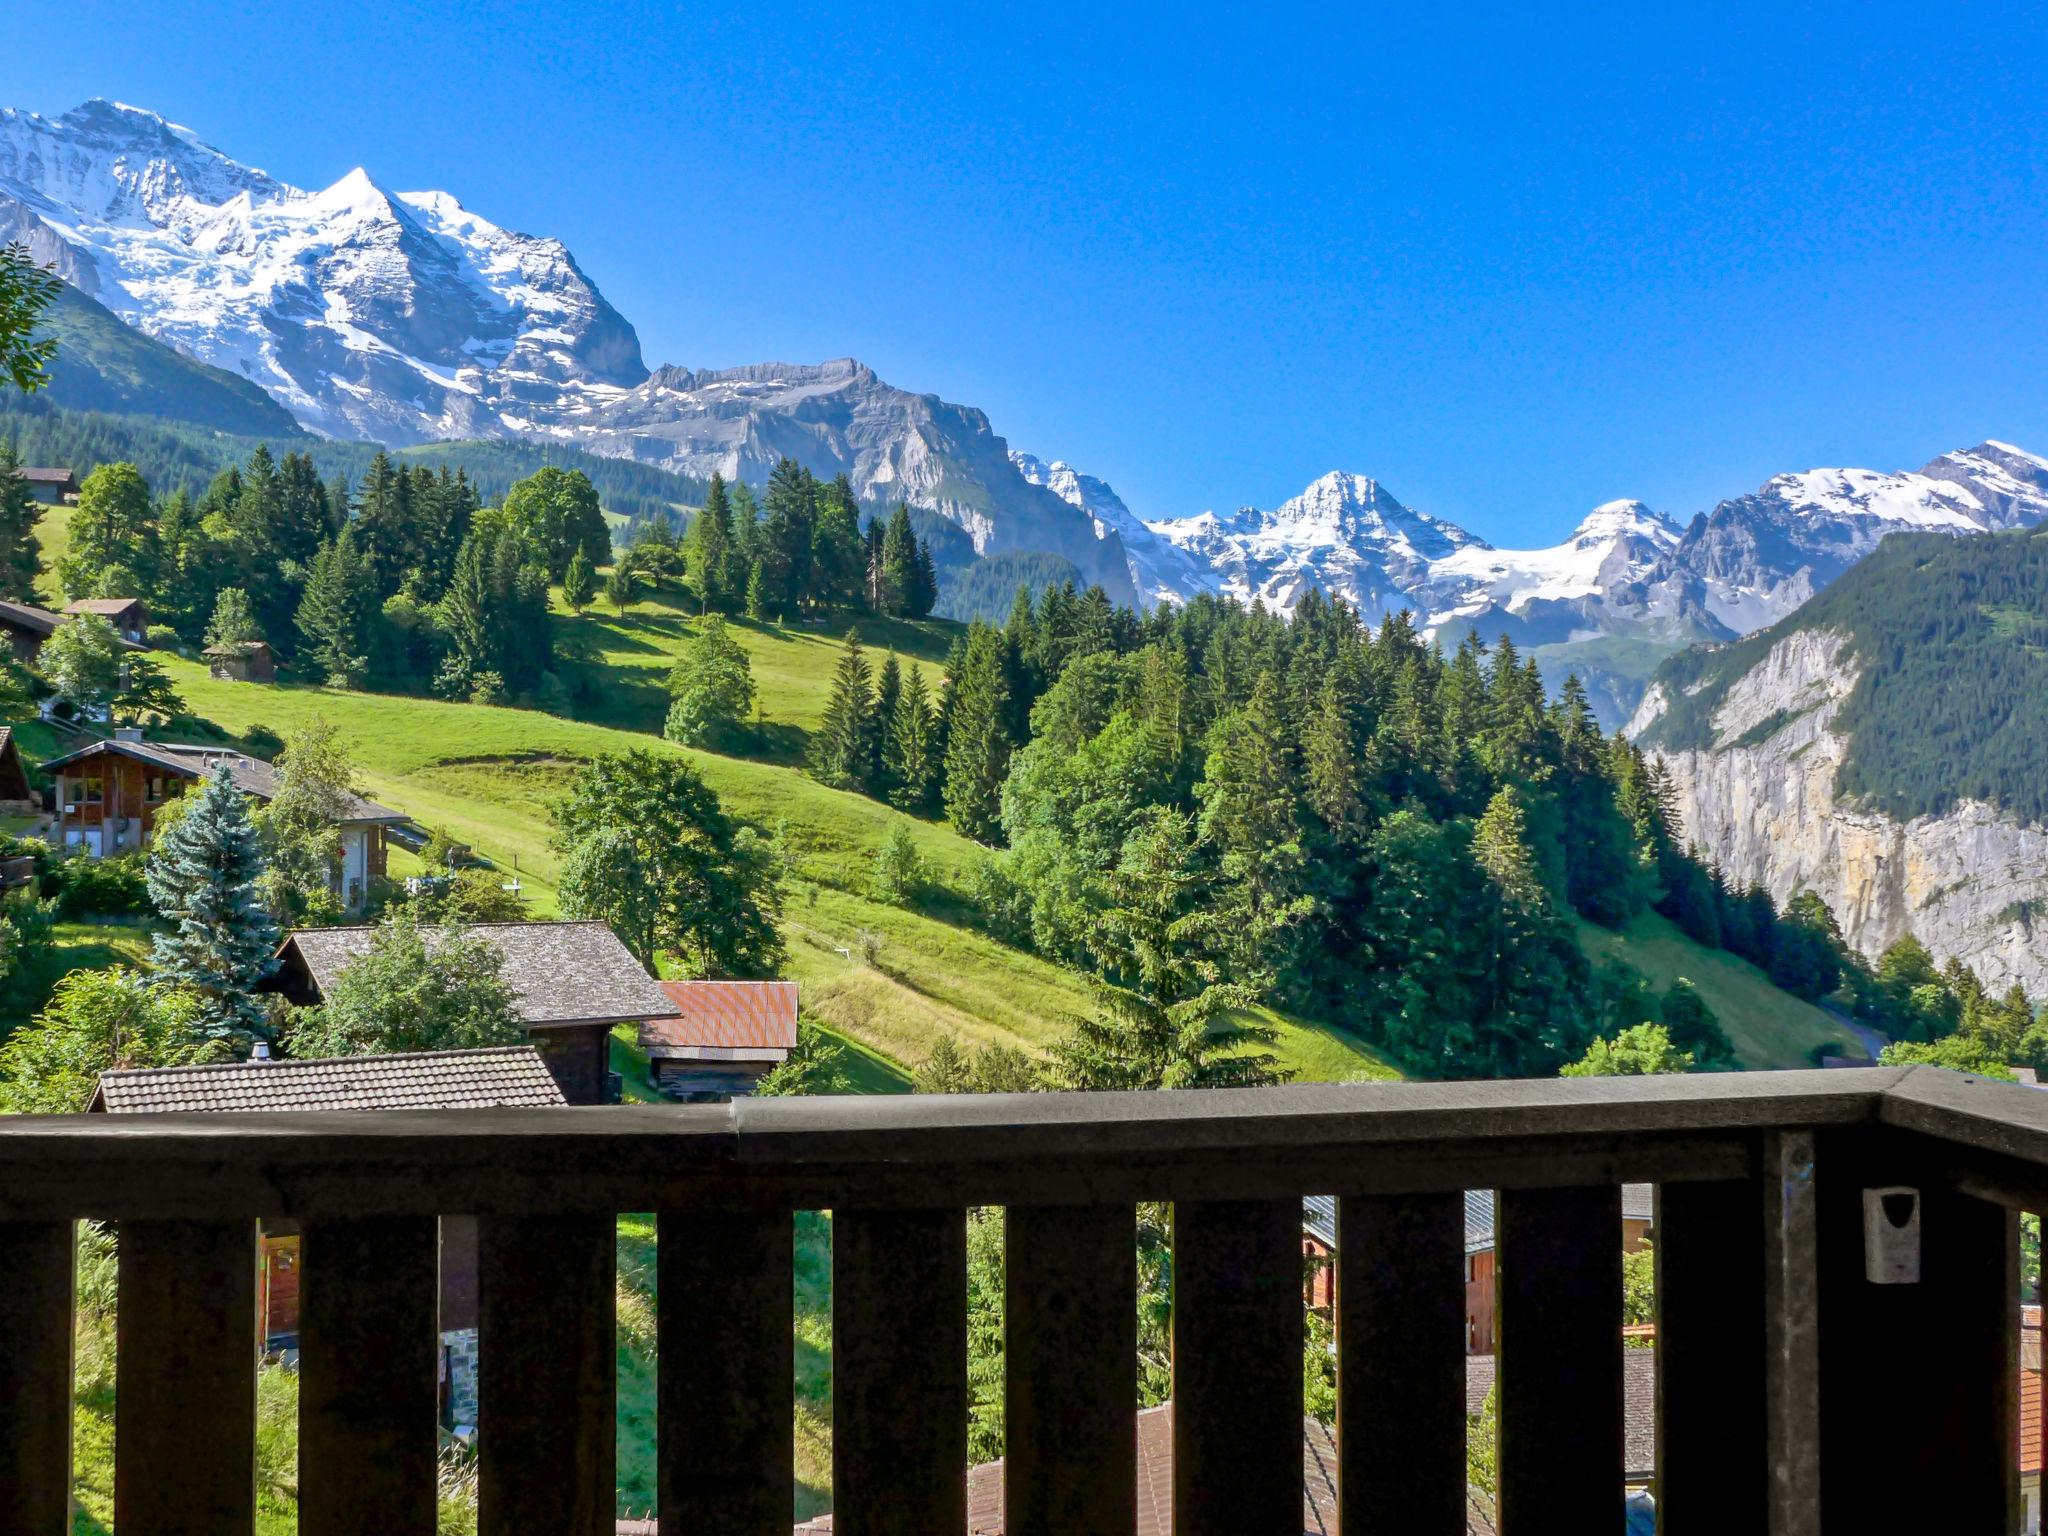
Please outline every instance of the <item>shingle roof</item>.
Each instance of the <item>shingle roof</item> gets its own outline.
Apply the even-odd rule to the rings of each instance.
[[[274,763],[223,748],[158,742],[140,742],[108,739],[95,741],[42,764],[46,772],[104,753],[117,753],[189,778],[202,778],[224,763],[236,788],[266,802],[276,797],[282,783]],[[407,820],[406,814],[358,795],[349,796],[347,823],[397,824]]]
[[[604,923],[571,921],[474,925],[462,931],[492,943],[504,956],[503,975],[515,992],[515,1003],[528,1027],[672,1017],[677,1008]],[[323,993],[350,961],[369,951],[377,929],[356,926],[297,930],[287,936],[280,952],[295,951]],[[430,948],[446,930],[425,925],[419,930]]]
[[[1656,1349],[1644,1347],[1626,1347],[1622,1350],[1625,1442],[1625,1477],[1630,1481],[1645,1481],[1653,1474],[1655,1463],[1655,1409]],[[1469,1417],[1480,1413],[1486,1396],[1498,1379],[1499,1355],[1473,1354],[1466,1356],[1466,1408]]]
[[[126,611],[141,602],[140,598],[99,598],[77,599],[66,605],[65,613],[76,614],[90,613],[105,616],[112,616]]]
[[[8,600],[0,600],[0,624],[48,636],[64,623],[64,616],[34,605]]]
[[[101,1074],[93,1106],[111,1113],[173,1112],[331,1111],[549,1106],[567,1102],[534,1045],[524,1044],[463,1050],[307,1060],[248,1061],[172,1068],[111,1070]]]
[[[21,466],[14,471],[15,475],[24,481],[35,483],[52,483],[65,484],[74,480],[75,472],[69,468],[50,467]]]
[[[641,1047],[748,1048],[794,1049],[796,1040],[799,999],[795,981],[698,981],[660,981],[659,988],[679,1012],[676,1017],[644,1021],[639,1033]]]

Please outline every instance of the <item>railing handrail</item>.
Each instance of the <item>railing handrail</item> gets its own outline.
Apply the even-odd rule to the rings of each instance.
[[[1730,1177],[1752,1171],[1757,1132],[1890,1122],[2048,1165],[2048,1100],[2025,1088],[1910,1067],[1691,1076],[1425,1083],[1325,1084],[1176,1093],[1070,1093],[739,1100],[729,1104],[409,1111],[0,1117],[0,1217],[278,1215],[659,1208],[686,1204],[827,1205],[852,1196],[882,1204],[943,1204],[1305,1193]]]

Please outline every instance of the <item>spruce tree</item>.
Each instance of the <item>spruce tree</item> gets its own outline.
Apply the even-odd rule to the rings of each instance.
[[[691,523],[684,546],[688,581],[697,593],[702,611],[729,611],[735,595],[730,586],[733,533],[730,503],[723,475],[714,471],[703,505]]]
[[[760,560],[755,560],[750,567],[745,587],[744,612],[747,619],[757,622],[765,622],[767,617],[767,584]]]
[[[309,656],[331,684],[348,689],[360,682],[366,669],[368,610],[372,595],[372,576],[358,553],[353,528],[345,528],[316,555],[297,614],[298,629]]]
[[[19,472],[19,462],[11,439],[0,439],[0,596],[33,602],[35,582],[41,568],[40,547],[33,531],[42,511]]]
[[[264,640],[264,633],[254,617],[245,590],[230,586],[219,593],[205,635],[207,646],[233,646]]]
[[[905,502],[900,501],[890,517],[882,539],[877,604],[883,611],[895,616],[912,616],[913,599],[919,583],[917,542]]]
[[[929,541],[920,540],[917,544],[915,567],[915,583],[905,604],[905,616],[914,619],[922,619],[930,616],[935,608],[938,595],[938,581]]]
[[[595,595],[596,584],[594,570],[585,552],[579,548],[572,555],[564,573],[562,588],[564,601],[573,613],[579,614],[589,606]]]
[[[241,1040],[271,1037],[255,987],[273,968],[278,931],[257,894],[266,863],[244,798],[224,764],[216,767],[193,796],[193,804],[151,845],[146,874],[150,899],[172,930],[155,937],[151,964],[161,979],[193,989],[204,1001],[202,1027],[209,1036]]]
[[[871,788],[876,775],[878,742],[872,673],[855,632],[848,632],[824,715],[811,743],[810,758],[813,771],[820,780],[832,786],[865,791]]]
[[[893,793],[892,767],[887,741],[901,697],[902,677],[898,659],[893,651],[885,654],[884,662],[877,671],[871,729],[872,751],[869,792],[879,798],[890,799]]]
[[[887,719],[884,751],[885,771],[892,801],[905,810],[918,811],[928,807],[937,766],[935,728],[929,696],[921,668],[913,662],[893,712]]]
[[[1008,727],[1010,696],[1005,664],[1007,646],[1001,632],[977,621],[970,630],[961,667],[950,681],[944,798],[949,819],[962,834],[981,842],[996,842],[1001,835],[1000,800],[1013,746]]]

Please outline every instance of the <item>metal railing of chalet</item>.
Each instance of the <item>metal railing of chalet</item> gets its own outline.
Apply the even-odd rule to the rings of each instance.
[[[436,1216],[481,1216],[480,1524],[485,1536],[596,1536],[614,1520],[614,1213],[658,1211],[658,1491],[664,1536],[789,1536],[793,1470],[792,1218],[798,1209],[834,1210],[834,1507],[841,1536],[963,1532],[967,1417],[964,1210],[1007,1206],[1007,1529],[1016,1535],[1132,1532],[1135,1519],[1133,1203],[1174,1201],[1174,1529],[1189,1536],[1264,1536],[1302,1530],[1301,1195],[1338,1194],[1339,1497],[1344,1535],[1458,1536],[1467,1518],[1461,1190],[1499,1190],[1499,1519],[1508,1536],[1615,1531],[1624,1476],[1619,1185],[1657,1184],[1659,1511],[1667,1533],[2006,1532],[2015,1528],[2017,1212],[2048,1200],[2048,1095],[1923,1068],[1554,1082],[1328,1086],[1195,1093],[740,1101],[734,1105],[319,1115],[58,1117],[0,1120],[0,1534],[67,1531],[75,1218],[119,1221],[117,1536],[228,1536],[252,1528],[255,1219],[303,1222],[299,1528],[307,1536],[424,1536],[435,1529]],[[1900,1183],[1922,1190],[1923,1271],[1918,1285],[1873,1285],[1864,1278],[1862,1190]]]

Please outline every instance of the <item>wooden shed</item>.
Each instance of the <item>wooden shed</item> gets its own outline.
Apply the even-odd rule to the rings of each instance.
[[[262,641],[243,641],[207,647],[203,653],[207,659],[211,677],[217,680],[268,683],[276,679],[276,665],[274,655],[267,643]]]

